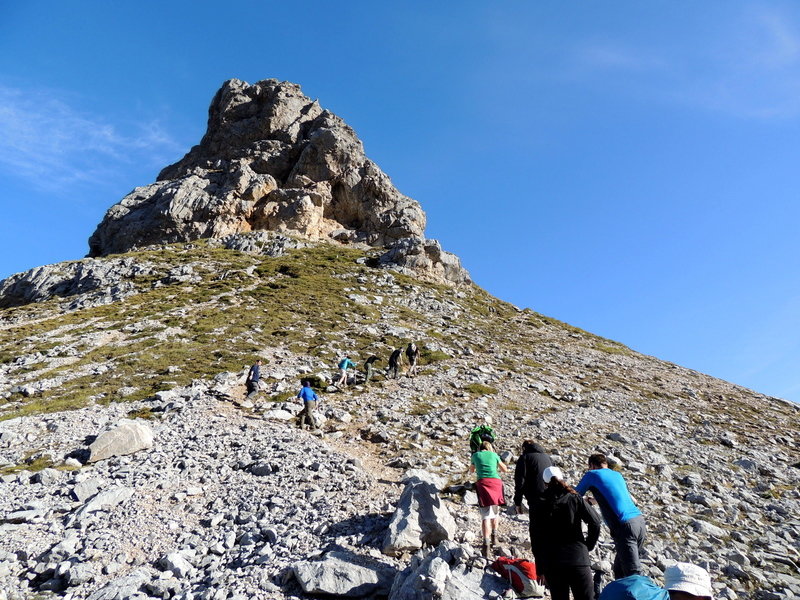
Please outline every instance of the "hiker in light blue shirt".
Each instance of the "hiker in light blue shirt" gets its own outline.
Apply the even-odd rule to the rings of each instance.
[[[355,363],[351,361],[350,356],[347,356],[339,362],[338,365],[340,376],[335,385],[338,386],[347,385],[347,378],[348,380],[347,371],[349,367],[355,367]]]
[[[609,528],[615,547],[616,554],[613,565],[613,571],[615,579],[641,573],[641,564],[640,559],[646,535],[646,530],[644,518],[631,497],[624,479],[621,474],[609,468],[605,455],[600,453],[589,456],[589,469],[575,488],[579,494],[584,495],[587,491],[591,491]]]

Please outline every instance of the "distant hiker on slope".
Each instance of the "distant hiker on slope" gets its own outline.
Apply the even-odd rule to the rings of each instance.
[[[605,454],[596,453],[590,456],[588,460],[589,469],[575,488],[582,497],[587,491],[591,491],[599,506],[604,519],[609,528],[615,547],[616,554],[613,565],[613,571],[615,579],[641,573],[640,557],[643,549],[646,535],[645,522],[641,512],[636,506],[629,492],[625,481],[621,474],[609,468]]]
[[[524,496],[529,507],[530,523],[529,527],[531,546],[535,551],[537,547],[534,538],[534,524],[540,518],[536,511],[547,487],[543,475],[547,468],[553,466],[552,460],[541,445],[529,439],[522,443],[522,453],[516,463],[514,475],[515,484],[514,503],[517,514],[522,514],[522,501]],[[534,561],[538,563],[539,558],[534,551]]]
[[[298,415],[298,428],[305,429],[307,424],[309,429],[314,430],[318,429],[314,413],[316,411],[319,399],[317,395],[311,387],[310,381],[304,380],[300,391],[296,397],[301,399],[304,405],[302,410]]]
[[[661,588],[645,575],[634,575],[619,579],[607,585],[599,596],[599,600],[713,600],[713,590],[709,573],[702,567],[688,563],[677,563],[666,568],[664,572],[665,588]]]
[[[409,368],[407,372],[407,376],[411,377],[416,375],[417,370],[417,366],[420,354],[419,348],[417,346],[414,342],[408,344],[405,352],[409,363]]]
[[[345,358],[341,360],[338,364],[339,374],[339,378],[335,384],[337,386],[346,386],[348,378],[347,370],[351,367],[355,367],[355,363],[351,361],[350,356],[346,356]]]
[[[260,367],[262,363],[261,359],[257,359],[250,369],[246,378],[245,385],[246,383],[247,393],[246,398],[251,399],[257,395],[259,391],[260,371]]]
[[[551,465],[545,469],[541,477],[547,487],[537,504],[535,521],[531,524],[532,540],[536,540],[534,553],[538,573],[542,572],[551,595],[551,600],[569,600],[571,589],[574,600],[594,600],[594,585],[589,553],[594,547],[599,537],[601,525],[599,516],[575,490],[564,482],[564,475],[560,468]],[[587,524],[587,535],[585,540],[582,530],[582,522]]]
[[[402,348],[396,348],[391,354],[388,361],[387,377],[391,374],[393,379],[397,379],[399,371],[400,363],[402,356]]]
[[[493,450],[491,442],[483,441],[480,451],[474,453],[471,459],[470,472],[475,472],[477,476],[476,489],[482,522],[482,533],[483,537],[482,552],[484,557],[489,558],[490,554],[490,548],[496,544],[497,537],[498,519],[500,512],[500,505],[506,504],[503,495],[503,484],[498,471],[507,472],[507,467]]]
[[[374,373],[374,363],[380,361],[381,359],[375,355],[371,355],[364,363],[365,367],[365,384],[369,383]]]

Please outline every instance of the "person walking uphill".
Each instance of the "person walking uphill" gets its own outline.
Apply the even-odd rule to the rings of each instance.
[[[503,492],[503,484],[498,471],[507,472],[507,467],[493,450],[491,442],[485,441],[481,445],[481,449],[473,454],[471,459],[470,472],[475,472],[477,476],[476,488],[482,521],[483,544],[482,548],[483,556],[489,558],[490,548],[496,544],[498,521],[501,505],[505,503]]]
[[[260,371],[260,367],[262,363],[261,359],[257,359],[250,369],[246,378],[246,383],[247,393],[246,398],[250,399],[256,396],[259,391]]]
[[[629,492],[625,481],[621,474],[609,468],[605,454],[598,453],[590,456],[588,460],[589,469],[575,488],[582,497],[587,491],[591,491],[609,528],[615,547],[616,554],[613,565],[613,571],[615,579],[641,573],[641,564],[640,559],[646,535],[645,522],[641,512],[636,506]]]
[[[371,355],[364,363],[365,369],[365,384],[368,384],[372,377],[374,373],[374,363],[380,361],[381,359],[375,355]]]
[[[405,352],[409,363],[409,368],[407,374],[407,376],[411,377],[416,375],[417,370],[417,366],[419,359],[420,354],[420,350],[414,342],[408,344]]]
[[[347,356],[339,362],[338,365],[340,376],[335,385],[338,386],[347,385],[348,374],[347,373],[348,368],[355,367],[355,363],[351,361],[350,356]]]
[[[599,517],[583,498],[571,487],[565,483],[563,472],[558,467],[550,466],[543,471],[541,478],[547,487],[538,501],[536,522],[532,522],[531,530],[536,543],[535,560],[538,572],[543,574],[551,595],[551,600],[569,600],[571,589],[574,600],[594,600],[594,585],[589,554],[596,544],[599,537],[601,526]],[[582,523],[587,524],[587,534],[585,539],[582,530]]]
[[[402,348],[396,348],[391,354],[388,361],[388,365],[387,378],[390,373],[393,379],[397,379],[398,377],[400,363],[402,355]]]
[[[527,500],[530,518],[530,538],[532,550],[536,548],[534,541],[534,530],[535,524],[538,519],[537,509],[547,486],[542,476],[547,468],[553,466],[552,460],[541,445],[529,439],[522,443],[522,453],[516,463],[514,476],[515,482],[514,505],[518,515],[522,512],[522,501],[523,497]],[[534,551],[534,561],[538,563],[539,558]]]
[[[302,388],[296,397],[303,401],[304,408],[298,415],[299,421],[297,426],[301,429],[305,429],[307,424],[310,429],[314,430],[318,429],[314,413],[316,410],[319,398],[312,388],[309,381],[305,380],[302,383]]]

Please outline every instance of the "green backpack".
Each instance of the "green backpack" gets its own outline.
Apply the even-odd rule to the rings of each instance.
[[[495,442],[495,435],[491,426],[483,424],[476,427],[471,430],[470,439],[470,448],[472,453],[478,452],[483,441],[487,441],[491,443]]]

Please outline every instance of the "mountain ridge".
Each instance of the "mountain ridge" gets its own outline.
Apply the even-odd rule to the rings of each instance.
[[[422,235],[422,209],[407,197],[399,198],[400,229],[390,228],[396,190],[366,197],[360,209],[378,221],[342,222],[355,205],[333,210],[334,187],[355,174],[346,194],[357,194],[364,177],[379,177],[362,154],[336,157],[339,148],[358,148],[346,128],[289,84],[268,80],[252,86],[231,79],[212,101],[209,134],[180,161],[111,209],[93,237],[91,258],[35,268],[0,282],[0,600],[53,591],[67,598],[305,598],[321,593],[365,597],[468,599],[498,596],[503,583],[477,569],[478,517],[469,492],[467,433],[476,423],[491,422],[498,433],[497,445],[510,463],[527,437],[542,443],[573,484],[581,476],[588,453],[602,450],[623,473],[649,525],[645,572],[658,580],[667,565],[677,560],[696,562],[711,571],[717,599],[788,600],[800,595],[800,407],[644,354],[548,317],[501,301],[471,282],[458,260]],[[391,379],[381,371],[368,386],[360,377],[344,390],[330,384],[341,356],[382,358],[413,340],[422,350],[419,376]],[[385,539],[412,493],[438,507],[447,537],[428,548],[415,539],[404,552]],[[89,444],[126,419],[152,430],[152,445],[89,464]],[[293,398],[302,379],[311,379],[322,394],[322,434],[295,430]],[[525,515],[503,514],[500,552],[531,557]],[[244,378],[255,357],[264,358],[262,393],[245,400]],[[271,125],[280,93],[309,117]],[[281,178],[252,170],[251,162],[271,169],[284,151],[292,155]],[[606,531],[594,556],[602,567],[613,555]],[[254,230],[246,218],[274,210],[275,221]],[[224,148],[220,164],[203,150]]]

